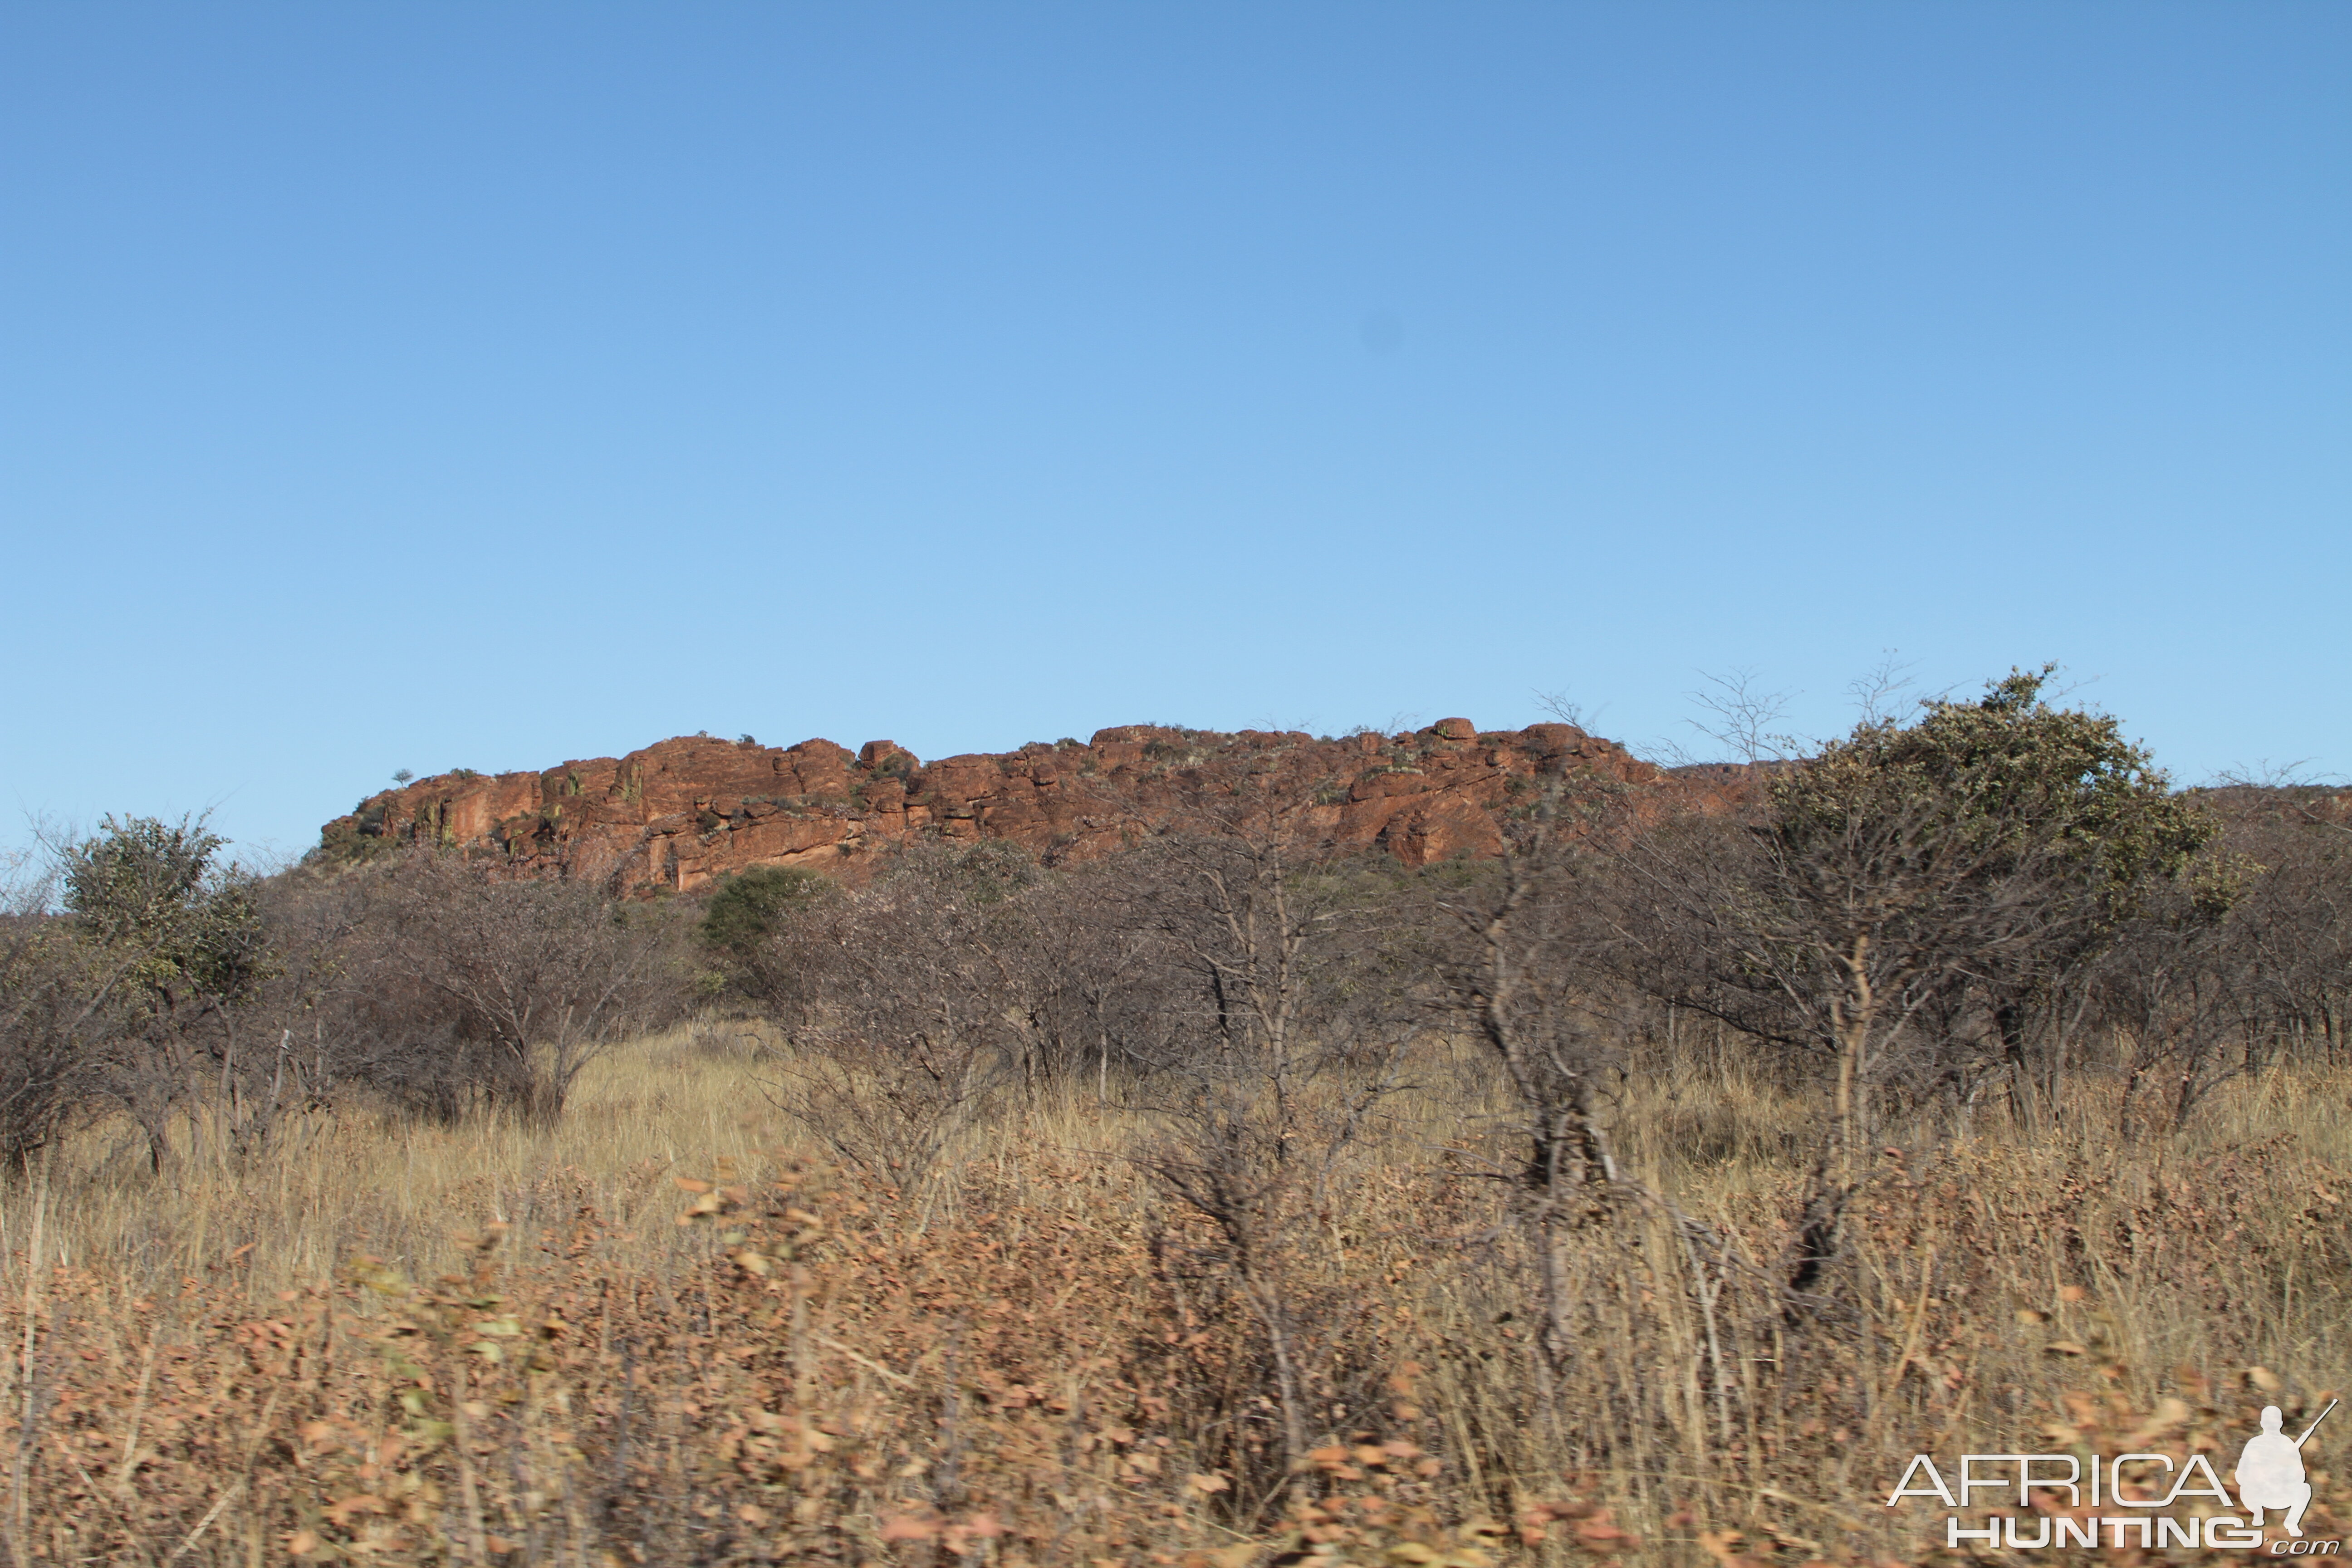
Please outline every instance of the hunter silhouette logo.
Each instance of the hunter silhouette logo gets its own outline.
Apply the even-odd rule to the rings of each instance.
[[[2292,1537],[2302,1538],[2301,1521],[2311,1498],[2311,1487],[2305,1476],[2301,1449],[2338,1402],[2333,1399],[2300,1436],[2290,1441],[2283,1433],[2283,1413],[2277,1405],[2264,1406],[2261,1415],[2261,1434],[2248,1440],[2234,1473],[2242,1505],[2249,1511],[2251,1527],[2260,1529],[2265,1509],[2285,1510],[2284,1527]]]
[[[2137,1547],[2141,1550],[2262,1549],[2265,1512],[2276,1512],[2289,1539],[2269,1542],[2270,1555],[2336,1555],[2340,1542],[2303,1542],[2302,1519],[2313,1497],[2302,1450],[2338,1402],[2333,1398],[2299,1436],[2288,1437],[2279,1406],[2263,1407],[2259,1432],[2245,1443],[2231,1478],[2238,1494],[2234,1501],[2203,1453],[2193,1453],[2179,1464],[2168,1455],[2147,1452],[2084,1458],[2073,1453],[1963,1454],[1952,1485],[1927,1454],[1916,1455],[1885,1505],[1892,1508],[1910,1497],[1935,1498],[1948,1509],[1946,1546],[2027,1551]],[[1977,1490],[1997,1490],[2017,1511],[1982,1515],[1980,1527],[1969,1528],[1961,1516]],[[2227,1513],[2184,1514],[2189,1501],[2242,1507],[2246,1520]],[[2151,1481],[2150,1469],[2169,1475]]]

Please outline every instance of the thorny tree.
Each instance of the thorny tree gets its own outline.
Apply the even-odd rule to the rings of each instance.
[[[1381,930],[1393,886],[1340,866],[1310,867],[1299,843],[1299,813],[1258,778],[1229,796],[1195,798],[1184,826],[1136,857],[1135,912],[1154,930],[1164,955],[1172,1029],[1159,1110],[1164,1131],[1141,1160],[1171,1195],[1211,1224],[1221,1243],[1218,1263],[1263,1333],[1278,1433],[1278,1467],[1252,1467],[1247,1450],[1234,1455],[1237,1479],[1261,1507],[1303,1479],[1318,1417],[1351,1377],[1363,1373],[1332,1360],[1334,1303],[1305,1260],[1315,1215],[1328,1207],[1329,1185],[1381,1100],[1397,1087],[1396,1067],[1409,1031],[1402,980]]]
[[[631,1022],[651,992],[658,934],[593,888],[568,882],[502,880],[456,855],[421,848],[412,852],[385,880],[378,913],[382,946],[374,960],[383,973],[449,1008],[448,1030],[465,1049],[467,1073],[492,1104],[542,1124],[558,1119],[579,1073]]]
[[[1595,929],[1584,884],[1590,862],[1578,840],[1597,828],[1600,801],[1579,796],[1569,800],[1557,787],[1515,828],[1499,880],[1487,900],[1450,905],[1469,941],[1445,973],[1453,996],[1494,1055],[1518,1102],[1528,1155],[1517,1179],[1534,1225],[1548,1353],[1556,1359],[1568,1353],[1575,1334],[1566,1235],[1612,1205],[1620,1173],[1599,1111],[1601,1076],[1622,1058],[1593,1004]]]
[[[919,845],[900,853],[872,886],[853,895],[803,900],[780,926],[761,954],[766,973],[792,978],[769,993],[788,1047],[765,1090],[778,1107],[876,1182],[910,1191],[926,1189],[942,1154],[1001,1090],[1023,1054],[1034,974],[1021,960],[1028,921],[1018,897],[1037,878],[1034,863],[1012,845],[982,845],[963,848]]]
[[[1625,893],[1621,859],[1641,826],[1620,784],[1588,778],[1555,784],[1512,826],[1499,877],[1476,896],[1446,901],[1465,939],[1442,969],[1453,1004],[1488,1047],[1516,1098],[1526,1163],[1508,1176],[1533,1254],[1544,1372],[1554,1382],[1569,1377],[1610,1292],[1640,1295],[1655,1287],[1631,1278],[1643,1248],[1634,1232],[1644,1222],[1660,1226],[1703,1332],[1704,1381],[1718,1440],[1728,1447],[1733,1426],[1730,1364],[1717,1310],[1732,1253],[1729,1239],[1685,1214],[1670,1198],[1620,1163],[1608,1131],[1605,1080],[1623,1067],[1637,998],[1610,978],[1621,924],[1611,916]],[[1614,1278],[1595,1278],[1597,1258]],[[1614,1413],[1627,1421],[1642,1418],[1629,1408]]]
[[[1972,1105],[1990,1074],[2007,1071],[2023,1088],[2027,1016],[2104,946],[2155,885],[2179,877],[2215,830],[2204,814],[2168,793],[2165,776],[2104,717],[2048,707],[2040,698],[2048,669],[1995,681],[1978,702],[1932,701],[1912,727],[1880,720],[1769,779],[1759,816],[1743,826],[1689,821],[1643,837],[1623,859],[1636,890],[1627,922],[1637,969],[1660,998],[1716,1016],[1826,1070],[1830,1105],[1790,1283],[1806,1291],[1838,1253],[1840,1215],[1869,1172],[1880,1115],[1894,1092]]]
[[[105,999],[110,1028],[86,1044],[89,1087],[121,1105],[148,1140],[151,1166],[160,1172],[170,1156],[169,1131],[175,1113],[203,1094],[210,1079],[234,1077],[239,1043],[237,1008],[271,973],[272,960],[252,876],[219,857],[226,842],[194,817],[171,825],[153,818],[108,819],[100,834],[67,849],[63,857],[63,907],[84,951],[85,994]]]
[[[66,925],[47,914],[54,879],[41,874],[27,856],[0,860],[0,1174],[13,1174],[56,1138],[77,1097],[88,1089],[90,1043],[106,1033],[105,1009],[128,971],[128,963],[93,964]]]

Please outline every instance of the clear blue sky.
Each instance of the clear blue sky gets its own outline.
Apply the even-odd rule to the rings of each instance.
[[[1635,744],[1680,736],[1700,671],[1753,666],[1810,733],[1845,725],[1844,683],[1895,648],[1935,688],[2055,658],[2186,781],[2263,759],[2352,772],[2352,7],[2339,4],[1375,5],[0,5],[0,534],[7,573],[0,843],[26,816],[204,809],[245,845],[295,849],[398,768],[535,768],[686,732],[897,740],[930,757],[1151,720],[1211,727],[1540,718],[1531,690],[1565,690]]]

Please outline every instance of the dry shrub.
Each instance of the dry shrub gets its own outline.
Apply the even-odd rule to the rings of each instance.
[[[1262,1318],[1217,1253],[1230,1239],[1122,1158],[1153,1126],[1073,1097],[971,1129],[928,1202],[734,1138],[747,1066],[691,1050],[680,1036],[592,1069],[563,1131],[517,1125],[441,1135],[395,1121],[347,1127],[315,1147],[299,1214],[240,1181],[121,1189],[172,1219],[178,1250],[138,1253],[94,1227],[118,1200],[63,1154],[51,1186],[5,1202],[0,1454],[10,1551],[28,1562],[1160,1563],[1246,1568],[1278,1563],[1850,1563],[1926,1560],[1923,1523],[1880,1506],[1910,1454],[2043,1450],[2059,1423],[2107,1445],[2166,1421],[2137,1447],[2239,1441],[2263,1402],[2313,1413],[2352,1367],[2342,1208],[2352,1177],[2332,1122],[2247,1138],[2277,1113],[2249,1083],[2218,1091],[2212,1142],[2121,1144],[2095,1105],[2060,1140],[1975,1142],[1887,1162],[1848,1215],[1860,1281],[1848,1308],[1791,1331],[1772,1269],[1800,1216],[1806,1170],[1753,1156],[1677,1165],[1650,1152],[1669,1087],[1635,1076],[1613,1103],[1618,1149],[1650,1165],[1719,1249],[1698,1257],[1674,1215],[1621,1204],[1567,1231],[1569,1354],[1544,1353],[1534,1258],[1495,1171],[1513,1151],[1498,1086],[1467,1070],[1475,1055],[1426,1041],[1407,1093],[1277,1240],[1309,1447],[1291,1485]],[[1755,1151],[1788,1106],[1763,1096],[1722,1109],[1729,1149]],[[2315,1537],[2352,1510],[2324,1450]],[[2308,1078],[2265,1091],[2341,1104],[2343,1082]],[[405,1169],[418,1184],[406,1229],[380,1211]],[[436,1213],[476,1217],[460,1243],[422,1234]],[[334,1253],[332,1278],[289,1261]]]
[[[949,1561],[982,1548],[1000,1561],[1076,1561],[1233,1544],[1229,1481],[1186,1417],[1196,1390],[1234,1374],[1235,1343],[1157,1284],[1149,1236],[1137,1216],[1089,1205],[1087,1172],[1049,1166],[1034,1173],[1078,1201],[1001,1207],[976,1187],[961,1219],[916,1233],[860,1190],[789,1163],[758,1178],[677,1179],[678,1222],[693,1229],[692,1265],[666,1279],[627,1266],[630,1240],[595,1211],[587,1184],[553,1174],[541,1208],[572,1207],[568,1223],[526,1237],[492,1226],[466,1245],[471,1267],[423,1284],[362,1256],[339,1278],[259,1305],[194,1286],[175,1300],[126,1300],[86,1268],[46,1271],[29,1300],[32,1370],[19,1466],[17,1552],[39,1559],[595,1561],[606,1550],[650,1562]],[[1363,1442],[1318,1454],[1315,1502],[1279,1531],[1345,1542],[1446,1542],[1443,1465],[1423,1456],[1435,1424],[1400,1401],[1364,1416]]]

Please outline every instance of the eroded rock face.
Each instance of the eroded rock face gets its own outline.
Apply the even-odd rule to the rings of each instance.
[[[1549,722],[1514,731],[1480,732],[1467,719],[1447,719],[1417,732],[1321,740],[1298,732],[1217,733],[1137,724],[1100,730],[1090,740],[923,762],[891,741],[868,742],[856,753],[821,738],[782,749],[697,736],[667,740],[624,757],[573,761],[540,773],[443,774],[373,796],[321,832],[328,850],[421,837],[500,857],[516,875],[593,879],[623,891],[692,890],[728,870],[797,865],[855,881],[870,873],[880,849],[913,836],[1013,841],[1052,861],[1092,858],[1260,785],[1321,853],[1381,850],[1410,865],[1501,853],[1505,816],[1550,777],[1586,772],[1636,785],[1675,788],[1662,772],[1574,726]]]

